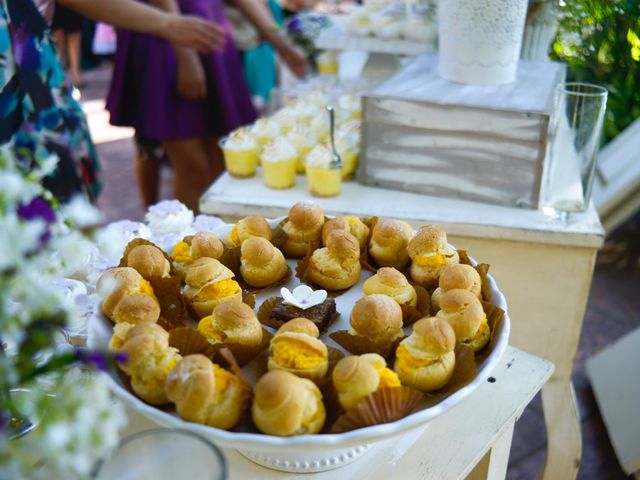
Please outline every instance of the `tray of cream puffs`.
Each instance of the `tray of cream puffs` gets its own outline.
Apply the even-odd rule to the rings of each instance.
[[[125,352],[127,359],[110,379],[115,393],[140,412],[163,425],[191,429],[230,446],[249,448],[290,446],[303,448],[367,443],[422,425],[465,397],[487,378],[508,344],[509,326],[505,300],[488,272],[489,266],[475,261],[449,244],[444,230],[431,224],[415,230],[404,221],[389,218],[329,217],[314,202],[295,203],[285,218],[270,220],[252,214],[234,224],[186,236],[166,252],[149,240],[135,239],[128,243],[118,266],[103,272],[96,286],[102,302],[90,322],[89,346]]]

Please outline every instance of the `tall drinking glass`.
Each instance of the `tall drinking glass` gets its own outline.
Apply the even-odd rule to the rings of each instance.
[[[607,89],[591,84],[574,82],[559,85],[556,94],[556,107],[550,135],[550,160],[546,170],[542,203],[543,211],[551,217],[567,221],[571,213],[586,211],[589,205],[594,178],[607,98]]]

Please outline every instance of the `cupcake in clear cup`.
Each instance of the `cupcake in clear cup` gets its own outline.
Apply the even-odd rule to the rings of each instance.
[[[257,165],[259,160],[258,155],[260,148],[258,143],[251,133],[245,128],[235,129],[229,136],[220,139],[219,145],[223,152],[226,170],[234,177],[245,178],[255,175]]]
[[[329,116],[326,111],[322,111],[312,119],[310,123],[310,127],[317,137],[319,142],[322,142],[329,138],[330,130],[330,125]]]
[[[318,144],[318,139],[314,131],[310,129],[307,125],[302,124],[298,124],[287,133],[286,137],[293,145],[296,149],[298,154],[296,173],[305,173],[305,158],[314,146]]]
[[[309,189],[312,195],[320,197],[329,197],[339,195],[342,178],[342,169],[339,167],[332,167],[332,162],[333,156],[331,150],[325,145],[321,144],[314,147],[306,157],[305,163],[306,165],[306,173]]]
[[[337,107],[338,112],[342,112],[346,114],[344,117],[354,119],[361,119],[361,97],[358,95],[348,93],[340,96],[338,100]]]
[[[318,55],[316,62],[318,73],[320,75],[333,76],[337,75],[338,71],[338,61],[335,52],[328,50]]]
[[[268,143],[279,136],[281,133],[281,129],[279,124],[271,118],[260,118],[255,122],[251,128],[251,133],[257,140],[260,146],[263,147]]]
[[[260,155],[263,169],[263,178],[266,185],[271,188],[278,189],[285,189],[293,187],[295,183],[295,179],[298,154],[296,148],[292,145],[290,141],[283,137],[279,137],[274,139],[265,145]]]
[[[340,127],[336,132],[335,141],[336,145],[336,149],[341,157],[342,163],[343,180],[350,180],[354,178],[357,169],[360,150],[360,121],[356,120],[351,120]]]
[[[290,130],[297,124],[298,120],[294,112],[291,107],[285,107],[276,112],[271,118],[280,128],[280,133],[285,134]]]
[[[315,103],[307,102],[303,100],[297,100],[288,107],[292,113],[295,117],[298,123],[303,123],[307,124],[314,118],[321,113],[321,107]]]

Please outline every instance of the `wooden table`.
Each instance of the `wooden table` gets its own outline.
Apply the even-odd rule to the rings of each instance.
[[[425,429],[418,429],[407,434],[374,444],[361,458],[348,465],[338,469],[315,474],[294,474],[270,470],[253,463],[231,448],[222,448],[228,464],[230,479],[258,478],[262,480],[295,478],[314,479],[358,478],[381,479],[385,478],[450,480],[457,479],[501,479],[505,477],[514,425],[524,409],[552,374],[554,368],[552,363],[509,346],[503,358],[492,374],[492,382],[486,382],[463,401],[444,414],[434,419]],[[123,435],[160,427],[136,412],[128,410],[129,423]]]
[[[429,222],[438,224],[448,230],[450,242],[479,260],[491,264],[491,272],[506,296],[512,321],[511,344],[553,362],[556,366],[555,374],[542,390],[543,409],[548,433],[548,449],[544,478],[550,480],[575,478],[579,468],[582,450],[579,416],[571,377],[590,288],[596,253],[603,243],[604,233],[594,206],[567,224],[549,219],[540,211],[496,206],[457,200],[443,199],[364,186],[354,182],[344,183],[341,196],[325,199],[314,199],[329,214],[351,214],[405,219],[415,227]],[[299,200],[310,199],[305,178],[299,175],[296,187],[288,190],[273,190],[264,186],[259,176],[245,180],[237,180],[225,174],[210,187],[201,200],[201,212],[219,216],[231,221],[255,212],[269,218],[285,215],[290,207]]]

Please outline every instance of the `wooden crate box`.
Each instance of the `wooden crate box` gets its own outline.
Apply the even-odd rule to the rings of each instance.
[[[565,79],[565,65],[549,62],[521,62],[516,83],[502,86],[475,86],[455,84],[437,76],[437,57],[431,53],[416,58],[394,76],[363,96],[363,142],[360,177],[365,184],[450,198],[458,198],[508,206],[538,208],[542,175],[547,149],[549,124],[554,102],[555,86]]]

